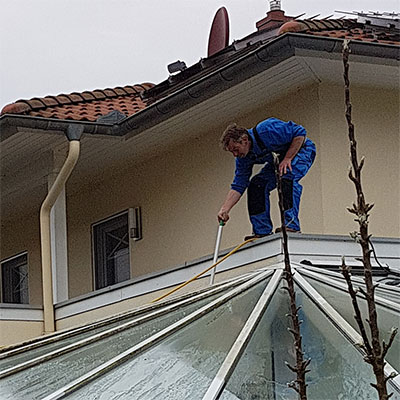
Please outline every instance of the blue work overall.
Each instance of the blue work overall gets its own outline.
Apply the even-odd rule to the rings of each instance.
[[[306,136],[306,131],[302,126],[295,124],[291,121],[285,122],[275,118],[270,118],[261,122],[254,128],[248,131],[252,145],[251,149],[246,157],[236,159],[236,165],[235,178],[232,184],[231,188],[242,194],[248,187],[248,211],[254,234],[266,235],[272,232],[273,227],[270,215],[270,192],[277,187],[273,163],[272,152],[278,153],[282,161],[294,138],[298,136]],[[300,231],[300,223],[298,217],[302,186],[299,182],[306,174],[314,161],[316,152],[314,143],[306,137],[303,145],[291,162],[292,171],[288,170],[282,177],[282,187],[285,213],[285,225],[296,231]],[[250,180],[252,169],[255,164],[265,164],[261,171]]]

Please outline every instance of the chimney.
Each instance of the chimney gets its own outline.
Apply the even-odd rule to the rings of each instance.
[[[270,11],[267,12],[267,16],[261,20],[256,23],[256,27],[258,31],[266,30],[270,30],[278,28],[286,22],[291,20],[294,18],[285,16],[284,10],[281,10],[281,0],[270,0]]]

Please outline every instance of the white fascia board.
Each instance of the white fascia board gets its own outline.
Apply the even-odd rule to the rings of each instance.
[[[0,305],[0,321],[4,321],[8,320],[13,321],[20,321],[24,322],[35,321],[43,322],[43,310],[36,308],[29,308],[29,305],[27,308],[19,307],[15,307],[9,306],[5,307],[2,305]]]

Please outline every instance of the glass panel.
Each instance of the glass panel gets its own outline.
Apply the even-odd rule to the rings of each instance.
[[[294,374],[286,367],[285,362],[294,363],[292,347],[293,340],[287,330],[288,318],[284,316],[288,313],[287,294],[281,290],[282,284],[280,284],[260,322],[250,340],[240,360],[228,382],[226,387],[220,398],[225,400],[234,399],[252,400],[257,399],[297,399],[296,393],[286,387],[288,382],[294,379]]]
[[[308,400],[335,399],[376,399],[376,391],[368,384],[374,381],[371,367],[364,362],[361,355],[344,337],[304,293],[297,289],[298,304],[303,304],[300,317],[303,321],[302,327],[303,347],[307,357],[312,359],[310,367],[311,371],[307,374],[308,394]],[[285,362],[294,365],[293,337],[287,330],[289,319],[286,315],[289,310],[288,297],[286,293],[279,290],[274,296],[220,398],[224,400],[234,399],[249,400],[263,399],[284,400],[297,400],[298,396],[294,390],[287,388],[287,383],[292,381],[296,376],[286,367]]]
[[[358,333],[360,331],[354,317],[354,311],[349,294],[341,290],[320,282],[316,280],[303,275],[306,280],[323,296]],[[379,323],[381,338],[387,343],[390,336],[391,327],[396,327],[400,330],[400,309],[398,312],[380,305],[377,305],[378,325]],[[396,335],[396,336],[392,346],[387,355],[386,360],[398,371],[400,371],[400,334]],[[360,299],[359,304],[362,314],[366,319],[368,315],[366,299]],[[369,329],[367,326],[367,332],[369,335]]]
[[[114,335],[55,358],[0,380],[0,399],[14,399],[19,398],[34,399],[43,397],[72,381],[138,343],[208,303],[224,293],[219,293],[192,304],[184,306],[177,310]],[[64,344],[77,341],[78,337],[74,337],[63,341]],[[79,336],[79,340],[90,334],[86,333]],[[35,351],[28,352],[32,357]],[[46,349],[53,347],[49,345]]]
[[[61,348],[96,334],[120,325],[144,316],[156,310],[146,312],[138,313],[136,315],[124,318],[117,321],[106,324],[85,332],[68,337],[69,338],[59,339],[53,343],[45,344],[31,350],[27,350],[21,353],[10,356],[0,360],[0,371],[1,371],[24,362]],[[216,294],[207,296],[206,298],[195,303],[194,310],[211,301],[217,297],[222,295],[234,287],[239,283],[233,282],[231,287],[220,291]],[[180,307],[180,311],[184,311],[187,306],[185,305]],[[176,302],[180,301],[178,298]],[[158,321],[155,318],[154,321]]]
[[[101,392],[103,400],[108,399],[200,399],[204,394],[255,305],[265,287],[267,282],[263,281],[251,289],[241,294],[177,332],[156,346],[113,370],[71,394],[68,398],[79,399],[97,399]]]

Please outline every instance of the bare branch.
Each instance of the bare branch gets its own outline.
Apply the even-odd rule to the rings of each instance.
[[[297,378],[295,382],[291,382],[288,386],[292,388],[298,393],[301,400],[306,400],[307,398],[306,383],[305,376],[308,371],[306,368],[309,364],[310,360],[305,361],[302,349],[302,338],[300,332],[300,326],[301,322],[298,317],[298,312],[300,308],[296,304],[296,295],[294,286],[293,275],[290,263],[288,247],[288,237],[285,222],[283,200],[283,195],[281,181],[281,177],[279,171],[279,160],[277,154],[273,153],[278,195],[281,224],[282,242],[284,254],[284,260],[285,266],[283,276],[287,283],[287,288],[285,288],[289,294],[291,311],[290,314],[292,325],[292,327],[288,329],[294,338],[294,345],[296,357],[296,363],[295,367],[287,365],[289,369],[296,373]]]
[[[372,279],[372,273],[370,241],[370,236],[368,233],[368,224],[369,212],[374,206],[366,203],[362,186],[361,175],[361,171],[364,165],[364,157],[358,163],[357,147],[352,120],[352,106],[350,100],[349,63],[349,40],[344,40],[342,53],[344,72],[343,76],[345,85],[345,102],[346,108],[345,115],[348,127],[348,136],[350,144],[350,149],[351,169],[349,173],[349,178],[354,184],[356,190],[357,200],[357,204],[353,204],[353,209],[347,209],[358,217],[354,220],[359,224],[359,232],[351,235],[360,245],[362,250],[362,261],[364,269],[364,277],[366,290],[360,288],[360,292],[366,297],[368,312],[368,321],[371,337],[371,342],[368,340],[357,301],[356,294],[353,288],[348,268],[342,266],[342,272],[348,286],[349,292],[355,312],[355,318],[360,330],[364,343],[366,354],[364,358],[367,363],[371,364],[377,382],[371,385],[377,390],[380,400],[387,400],[392,396],[388,393],[384,371],[385,362],[384,358],[394,339],[396,332],[392,332],[388,345],[380,342],[375,301],[375,286]]]
[[[341,270],[348,287],[348,289],[352,302],[355,313],[355,319],[358,325],[363,341],[363,345],[367,350],[367,355],[372,351],[366,331],[363,323],[360,309],[358,304],[356,292],[355,291],[351,280],[350,269],[345,263],[345,257],[342,257],[342,261]]]
[[[395,338],[398,332],[398,329],[396,328],[392,328],[391,335],[389,339],[389,341],[387,345],[386,345],[384,341],[383,342],[382,347],[383,345],[382,358],[384,359],[389,349],[392,345]]]

